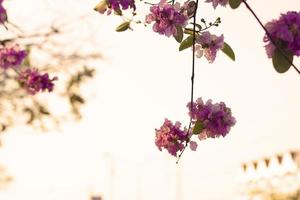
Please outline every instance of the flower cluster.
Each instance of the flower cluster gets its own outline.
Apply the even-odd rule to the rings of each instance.
[[[0,69],[4,70],[13,69],[14,69],[17,74],[17,79],[22,87],[26,89],[27,93],[33,95],[40,91],[43,91],[48,90],[49,92],[53,91],[54,87],[54,85],[53,81],[57,80],[57,77],[50,79],[48,73],[42,74],[36,69],[32,69],[27,67],[22,66],[22,64],[27,55],[26,51],[23,49],[21,49],[19,45],[15,44],[13,45],[7,45],[0,48]]]
[[[54,87],[53,81],[57,80],[57,77],[50,79],[48,73],[42,74],[36,69],[27,68],[24,70],[22,64],[27,55],[26,51],[20,48],[20,46],[16,44],[5,44],[4,46],[0,46],[0,69],[5,71],[13,68],[16,73],[17,77],[16,78],[19,82],[21,86],[26,89],[27,93],[33,95],[40,91],[48,90],[49,92],[53,91]],[[2,4],[4,0],[0,0],[0,23],[3,24],[7,21],[7,14],[5,9]]]
[[[180,130],[181,125],[178,121],[174,125],[170,120],[166,119],[164,123],[160,129],[156,129],[156,134],[155,143],[159,150],[166,149],[171,155],[176,156],[178,152],[183,151],[189,143],[191,150],[195,151],[198,145],[195,141],[191,141],[192,134],[198,135],[198,138],[201,140],[209,138],[217,138],[221,136],[225,137],[229,132],[231,128],[236,122],[234,117],[232,116],[230,108],[226,107],[225,103],[222,102],[213,104],[211,100],[208,100],[205,104],[200,97],[196,102],[190,103],[189,102],[187,106],[189,110],[188,114],[191,118],[191,127],[187,130],[188,129]]]
[[[172,155],[177,157],[177,152],[182,151],[184,147],[184,143],[187,142],[189,138],[187,132],[184,131],[180,129],[181,125],[181,123],[177,121],[174,125],[170,120],[166,119],[165,120],[165,121],[161,127],[159,128],[161,129],[156,129],[156,136],[155,143],[161,152],[163,147],[164,148]]]
[[[221,136],[225,137],[229,132],[231,128],[236,122],[235,118],[232,116],[231,109],[227,107],[224,102],[212,104],[212,100],[208,100],[205,104],[201,98],[197,98],[196,102],[190,103],[189,102],[187,106],[189,110],[189,114],[194,124],[200,123],[202,127],[200,133],[197,133],[200,140],[208,138],[216,138]]]
[[[3,4],[2,6],[3,0],[0,0],[0,23],[3,24],[7,21],[7,15],[6,10],[3,6]]]
[[[225,6],[228,4],[229,0],[206,0],[206,2],[211,3],[212,3],[214,8],[216,8],[218,5]]]
[[[53,91],[54,87],[54,85],[53,81],[57,80],[57,77],[50,79],[48,73],[42,74],[36,69],[30,69],[30,68],[23,71],[21,71],[18,77],[18,81],[19,81],[22,87],[24,87],[29,94],[33,95],[40,91],[43,91],[48,90],[48,92],[49,92]]]
[[[20,66],[27,55],[25,50],[23,50],[18,46],[20,45],[11,45],[9,46],[5,46],[0,48],[0,68],[6,69],[11,68],[16,68]]]
[[[292,54],[296,56],[300,56],[300,12],[288,12],[285,14],[281,14],[280,18],[278,20],[274,20],[266,24],[266,28],[270,34],[270,35],[277,45],[279,45],[283,50],[291,52]],[[267,43],[265,46],[267,54],[269,58],[272,58],[274,52],[276,48],[270,39],[266,34],[263,39],[265,43]]]
[[[196,40],[195,51],[197,57],[200,58],[204,54],[205,57],[209,62],[210,63],[214,62],[218,50],[222,49],[224,45],[224,36],[222,35],[218,37],[218,36],[211,34],[209,33],[211,32],[206,31],[197,36]]]
[[[171,35],[175,36],[177,32],[177,28],[175,27],[185,27],[187,24],[189,18],[186,4],[183,6],[181,8],[179,3],[174,3],[176,4],[172,5],[165,0],[161,0],[159,4],[157,5],[153,5],[150,9],[151,13],[146,16],[146,23],[151,24],[149,23],[155,22],[153,26],[153,31],[166,36],[170,37]]]
[[[134,0],[101,0],[103,1],[99,2],[95,8],[95,10],[102,14],[104,14],[107,10],[107,15],[111,14],[112,10],[113,11],[119,14],[123,11],[120,10],[126,10],[130,8],[134,10],[136,9],[135,2]]]

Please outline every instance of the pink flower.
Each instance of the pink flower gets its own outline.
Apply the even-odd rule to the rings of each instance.
[[[209,34],[211,33],[207,31],[205,32],[204,32],[196,38],[195,52],[197,57],[200,58],[204,53],[204,55],[209,62],[210,63],[214,62],[216,55],[219,50],[223,48],[224,44],[224,36],[222,35],[218,37],[218,36],[211,34]]]
[[[229,0],[206,0],[207,3],[212,3],[214,8],[215,9],[218,5],[225,6],[228,4]]]
[[[198,144],[194,141],[190,141],[190,148],[192,151],[196,151],[196,150],[198,146]]]
[[[187,11],[181,8],[179,3],[177,3],[173,5],[169,4],[166,0],[161,0],[159,4],[151,7],[150,10],[151,13],[146,16],[146,18],[145,22],[149,24],[153,22],[155,22],[153,26],[153,31],[163,35],[165,35],[169,37],[172,35],[176,36],[176,27],[185,27],[187,24],[188,20]]]
[[[180,129],[181,125],[178,121],[174,125],[170,120],[166,119],[165,120],[164,124],[159,128],[161,129],[156,129],[156,135],[155,144],[161,152],[163,148],[167,150],[171,155],[176,156],[177,156],[177,152],[182,150],[184,147],[184,143],[188,141],[188,134],[184,131]]]

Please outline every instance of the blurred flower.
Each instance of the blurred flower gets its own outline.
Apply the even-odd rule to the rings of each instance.
[[[214,8],[216,8],[218,5],[225,6],[227,5],[229,0],[206,0],[207,3],[212,3]]]
[[[0,0],[0,23],[4,24],[7,20],[7,15],[6,10],[3,6],[3,4],[2,6],[3,0]]]
[[[224,102],[212,104],[212,100],[208,100],[205,104],[201,98],[198,98],[196,102],[193,103],[193,105],[189,102],[187,106],[189,110],[189,114],[193,121],[193,123],[196,123],[196,121],[200,121],[203,125],[203,130],[199,134],[198,136],[200,140],[202,140],[208,138],[214,138],[222,136],[225,137],[229,132],[231,128],[235,123],[236,121],[234,117],[232,116],[231,109],[227,107],[226,106]]]
[[[191,141],[190,144],[190,148],[192,151],[196,151],[196,150],[198,146],[198,145],[195,141]]]
[[[53,91],[54,87],[54,85],[53,81],[57,80],[57,77],[50,79],[48,73],[42,74],[36,69],[27,69],[19,73],[18,80],[20,83],[22,87],[24,87],[29,94],[33,95],[40,91],[43,91],[48,90],[48,92],[49,92]]]
[[[169,36],[173,35],[175,36],[177,32],[176,30],[176,26],[181,27],[185,27],[187,24],[189,18],[188,17],[188,13],[185,7],[180,7],[180,3],[174,3],[176,4],[172,5],[165,0],[161,0],[159,4],[151,7],[150,10],[151,13],[146,16],[146,23],[150,24],[154,21],[155,22],[153,26],[153,31],[163,35]]]
[[[294,12],[290,11],[285,14],[281,14],[280,18],[277,20],[273,20],[270,22],[266,23],[266,28],[270,34],[272,38],[283,50],[287,50],[293,53],[293,55],[300,56],[300,12]],[[270,39],[266,34],[263,39],[263,41],[267,43],[265,46],[268,57],[271,58],[276,47],[274,45],[270,40]]]
[[[27,55],[25,50],[21,50],[19,46],[20,45],[11,45],[9,46],[5,46],[0,48],[0,68],[6,69],[11,68],[15,68],[20,66]]]
[[[204,52],[204,55],[209,62],[210,63],[214,62],[218,50],[222,49],[224,45],[224,36],[222,35],[218,37],[218,36],[211,34],[209,33],[211,32],[206,31],[197,36],[196,40],[195,51],[197,57],[200,58],[203,54]]]
[[[159,128],[161,129],[156,129],[156,136],[155,143],[161,152],[162,148],[167,149],[167,150],[171,155],[176,156],[177,156],[177,152],[182,150],[184,147],[184,142],[188,141],[188,134],[184,131],[180,129],[182,123],[178,122],[176,122],[173,126],[173,124],[170,120],[166,119],[165,120],[164,124]]]
[[[111,14],[112,11],[114,11],[119,14],[121,13],[121,10],[126,10],[130,8],[132,8],[134,11],[136,8],[135,1],[133,0],[103,0],[97,4],[95,8],[95,10],[102,14],[104,14],[108,8],[108,12],[107,13],[108,15]]]

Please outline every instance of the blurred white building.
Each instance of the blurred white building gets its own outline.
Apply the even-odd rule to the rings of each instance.
[[[300,182],[300,151],[291,151],[289,152],[275,155],[251,162],[243,163],[238,176],[240,199],[269,199],[273,200],[282,199],[291,199],[287,196],[293,196],[292,199],[299,200]]]

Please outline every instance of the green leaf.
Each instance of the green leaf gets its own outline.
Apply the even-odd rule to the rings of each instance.
[[[114,12],[115,15],[122,16],[123,14],[122,15],[122,10],[120,9],[115,9]]]
[[[239,7],[242,1],[243,0],[229,0],[229,4],[232,9],[235,9]]]
[[[235,61],[235,54],[232,48],[225,42],[224,41],[224,46],[222,50],[223,52],[224,53],[230,58],[234,61]]]
[[[193,35],[188,36],[185,40],[182,41],[179,47],[179,51],[181,51],[190,47],[193,45]]]
[[[122,32],[127,30],[130,26],[130,22],[126,21],[127,22],[124,22],[117,27],[116,30],[118,32]]]
[[[280,52],[280,50],[276,49],[275,50],[273,53],[272,59],[273,65],[275,69],[278,73],[284,73],[289,70],[290,67],[293,61],[293,54],[289,51],[284,51]],[[281,54],[284,53],[286,57],[286,58]],[[288,60],[286,59],[287,57],[288,59]]]
[[[176,35],[174,36],[175,40],[179,43],[183,40],[183,31],[182,27],[178,26],[176,26]]]
[[[204,128],[204,126],[202,122],[198,120],[198,122],[197,120],[194,126],[193,131],[192,133],[196,135],[200,134]]]

